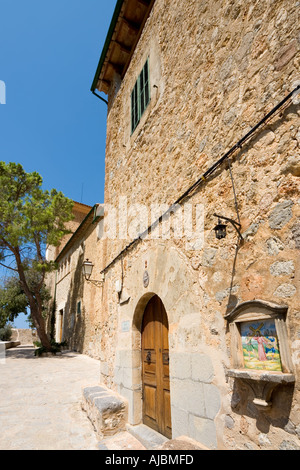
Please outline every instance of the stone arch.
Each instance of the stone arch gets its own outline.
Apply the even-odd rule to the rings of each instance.
[[[132,325],[132,352],[133,368],[137,368],[140,372],[139,374],[133,374],[132,381],[132,388],[136,393],[132,404],[133,406],[132,415],[134,418],[134,424],[139,424],[143,422],[142,401],[142,356],[141,352],[142,346],[141,342],[142,332],[142,322],[144,313],[147,305],[151,298],[157,295],[161,300],[164,303],[160,295],[153,292],[147,292],[139,299],[134,310]],[[168,314],[166,310],[167,319],[169,323]]]
[[[140,341],[140,336],[141,332],[142,322],[144,311],[149,301],[153,296],[158,294],[152,292],[148,292],[143,295],[142,296],[137,303],[137,304],[134,311],[132,325],[133,341],[133,345],[135,345],[136,341],[136,340]]]

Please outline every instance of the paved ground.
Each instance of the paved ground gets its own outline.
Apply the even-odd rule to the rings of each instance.
[[[83,387],[92,386],[99,384],[100,362],[84,355],[66,351],[60,356],[38,358],[34,357],[33,348],[29,346],[19,346],[6,351],[5,360],[0,362],[0,450],[98,450],[105,449],[114,450],[118,449],[123,450],[146,449],[130,434],[125,432],[106,440],[99,442],[91,424],[80,404]]]

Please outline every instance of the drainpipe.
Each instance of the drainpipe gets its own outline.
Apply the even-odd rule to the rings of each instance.
[[[106,100],[96,93],[95,92],[94,90],[91,90],[93,94],[108,105],[108,101]]]

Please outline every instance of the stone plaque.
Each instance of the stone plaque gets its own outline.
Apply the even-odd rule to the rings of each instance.
[[[148,287],[149,283],[149,274],[147,270],[145,270],[143,277],[143,283],[144,287]]]
[[[130,328],[130,322],[128,321],[122,321],[121,326],[121,331],[124,332],[128,332]]]

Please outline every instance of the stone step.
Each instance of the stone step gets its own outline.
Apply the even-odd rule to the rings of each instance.
[[[162,435],[156,431],[147,426],[143,424],[135,425],[131,425],[127,424],[126,427],[127,431],[131,434],[143,444],[147,448],[145,449],[151,450],[156,449],[161,446],[168,441],[168,438]]]
[[[169,439],[154,430],[143,424],[133,426],[128,424],[126,426],[127,431],[132,435],[148,450],[209,450],[206,446],[192,439],[187,436],[180,436],[174,439]]]

